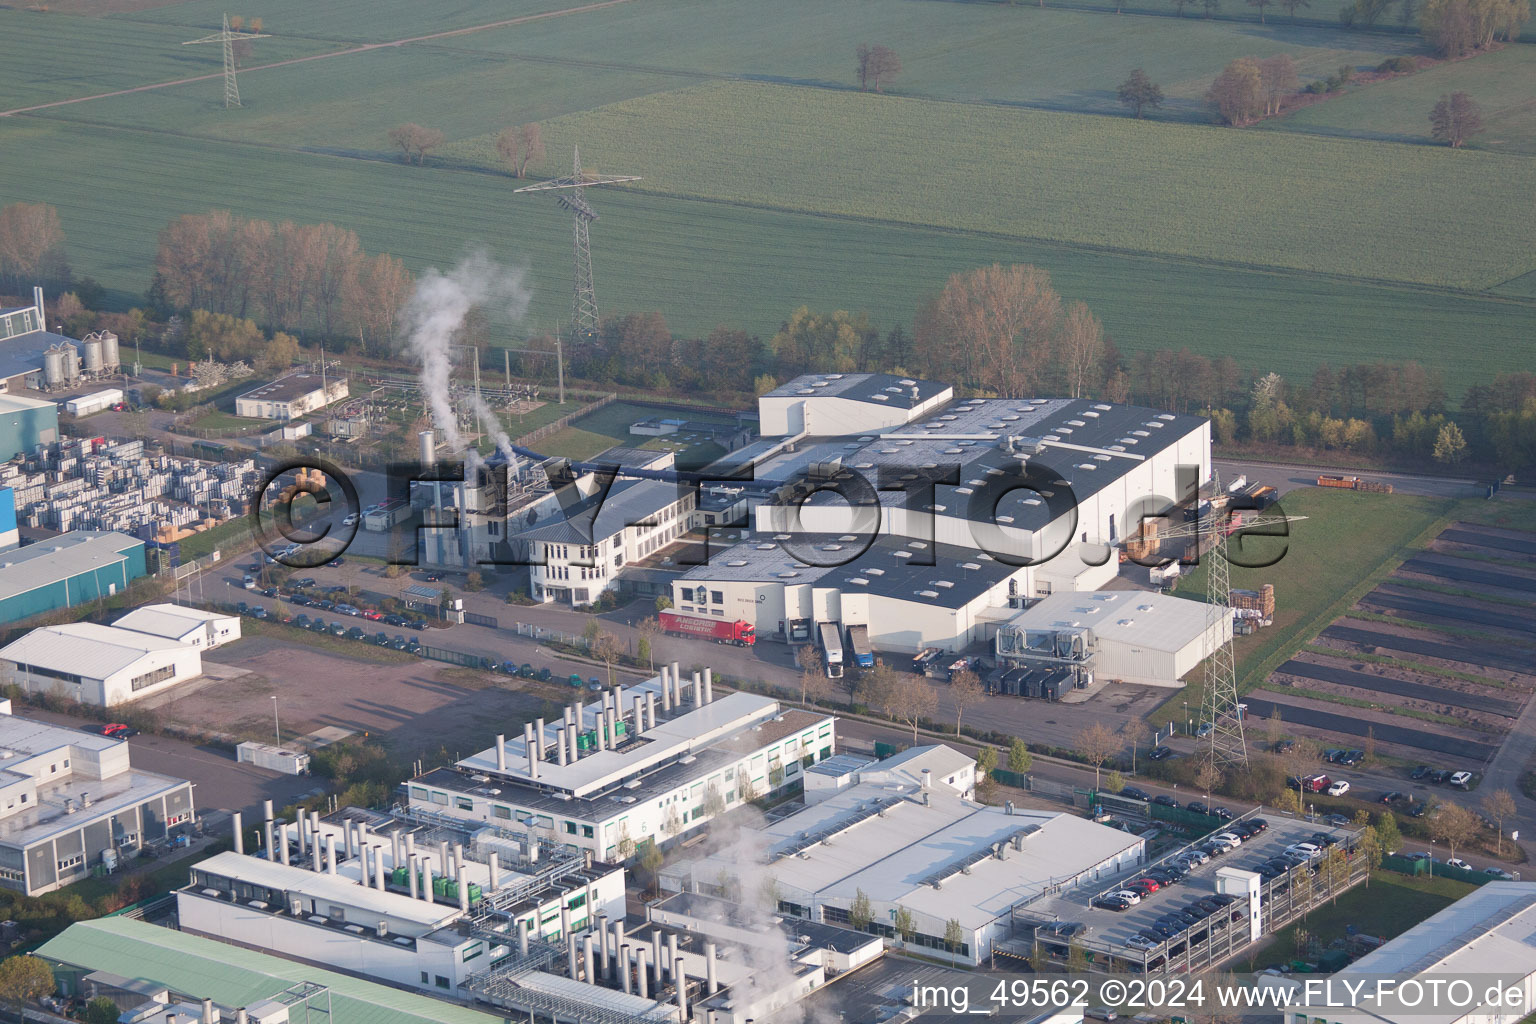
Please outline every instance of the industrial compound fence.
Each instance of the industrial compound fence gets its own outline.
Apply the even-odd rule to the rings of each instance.
[[[590,648],[591,644],[590,640],[582,635],[516,621],[514,624],[517,635],[531,638],[540,641],[547,641],[585,649]],[[468,621],[468,612],[465,619]]]

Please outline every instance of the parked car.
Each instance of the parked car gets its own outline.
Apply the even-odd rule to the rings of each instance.
[[[1286,847],[1286,853],[1300,854],[1304,856],[1308,859],[1314,859],[1320,855],[1322,851],[1318,845],[1308,842],[1301,842]]]
[[[1505,869],[1494,867],[1490,867],[1483,869],[1484,873],[1502,880],[1511,881],[1517,881],[1520,877],[1519,873],[1513,873]]]
[[[1203,722],[1196,733],[1197,737],[1202,738],[1208,737],[1214,730],[1214,724],[1211,722]]]
[[[1208,814],[1209,810],[1208,806],[1203,801],[1191,801],[1186,805],[1186,809],[1191,812],[1201,814]]]
[[[1274,745],[1274,752],[1278,754],[1286,753],[1295,748],[1295,741],[1290,739],[1278,740]]]
[[[1142,898],[1142,894],[1140,892],[1127,888],[1113,892],[1111,895],[1127,901],[1133,906],[1139,904]]]
[[[1226,849],[1234,849],[1240,846],[1244,840],[1238,835],[1231,832],[1225,832],[1211,838],[1211,842],[1223,845]]]
[[[1208,854],[1198,849],[1192,849],[1181,855],[1179,859],[1191,862],[1197,865],[1202,865],[1209,862],[1210,858]]]
[[[371,621],[381,621],[384,617],[382,612],[373,609],[369,609],[362,612],[362,617]]]
[[[1231,820],[1233,816],[1232,812],[1223,806],[1211,806],[1209,813],[1211,816],[1226,820]]]
[[[1151,801],[1151,795],[1137,787],[1131,786],[1126,786],[1120,791],[1119,796],[1146,801]]]
[[[1127,939],[1125,945],[1130,948],[1142,951],[1148,951],[1156,948],[1162,944],[1161,938],[1151,938],[1139,933]]]
[[[128,729],[127,725],[123,723],[110,723],[99,727],[98,731],[100,735],[111,737],[114,736],[120,731]]]
[[[1267,820],[1260,817],[1253,817],[1245,820],[1245,824],[1256,829],[1258,834],[1266,831],[1269,827]]]
[[[345,635],[351,639],[362,639],[366,634],[362,627],[354,626],[346,630]]]
[[[1218,842],[1213,839],[1204,842],[1197,848],[1202,852],[1212,857],[1225,853],[1232,848],[1229,844],[1222,842]]]
[[[328,562],[327,565],[331,567],[339,567],[345,564],[345,560],[341,557],[337,557]]]
[[[1328,795],[1336,797],[1344,795],[1349,792],[1351,787],[1349,782],[1345,780],[1337,780],[1331,782],[1328,786],[1326,791]]]
[[[259,620],[267,620],[270,616],[269,610],[264,607],[257,607],[251,611],[252,617]]]
[[[1365,755],[1364,750],[1353,749],[1342,752],[1337,759],[1337,763],[1347,766],[1354,766],[1364,759]]]
[[[1171,757],[1174,753],[1171,748],[1164,746],[1158,746],[1149,752],[1147,756],[1149,760],[1158,761]]]
[[[1390,791],[1385,793],[1379,798],[1379,802],[1383,804],[1390,805],[1406,801],[1410,799],[1407,794],[1399,791]]]
[[[1165,888],[1179,882],[1185,875],[1184,871],[1171,864],[1167,864],[1147,871],[1147,876],[1153,879]]]
[[[1119,895],[1113,893],[1097,897],[1092,902],[1093,906],[1102,909],[1106,909],[1118,912],[1122,912],[1130,908],[1135,903]]]
[[[1409,777],[1414,780],[1422,780],[1429,776],[1434,770],[1428,765],[1419,764],[1410,772]]]
[[[1314,793],[1324,792],[1331,784],[1332,780],[1325,774],[1314,774],[1301,780],[1301,787],[1304,791]]]
[[[1431,781],[1437,784],[1443,784],[1449,781],[1454,773],[1450,770],[1436,769],[1431,772],[1427,778]]]
[[[1344,827],[1351,824],[1351,820],[1347,815],[1336,813],[1325,815],[1323,819],[1324,823],[1334,827]]]
[[[1457,771],[1451,775],[1448,781],[1450,785],[1465,789],[1470,783],[1474,777],[1472,772],[1466,771]]]
[[[1423,816],[1427,810],[1427,802],[1420,801],[1411,804],[1405,808],[1405,812],[1411,817],[1417,818]]]
[[[1460,858],[1454,857],[1445,861],[1446,866],[1463,870],[1473,870],[1470,864]]]
[[[1176,799],[1171,796],[1164,794],[1160,794],[1153,798],[1152,803],[1162,806],[1174,808],[1178,808],[1178,803]]]

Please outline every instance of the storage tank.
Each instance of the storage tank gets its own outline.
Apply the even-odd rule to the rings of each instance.
[[[67,342],[60,346],[63,356],[63,367],[66,381],[72,381],[80,377],[80,366],[77,347]]]
[[[96,375],[101,373],[103,360],[102,343],[99,336],[89,335],[83,340],[83,367],[85,374]]]
[[[44,354],[44,376],[45,386],[54,387],[63,384],[66,378],[65,369],[65,354],[61,348],[56,346],[48,349]]]
[[[103,369],[109,373],[115,373],[120,369],[119,340],[113,332],[101,332],[100,336],[101,342],[101,354]]]

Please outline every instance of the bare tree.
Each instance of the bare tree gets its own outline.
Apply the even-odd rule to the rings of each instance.
[[[1443,142],[1454,148],[1460,148],[1468,138],[1482,130],[1480,110],[1475,101],[1465,92],[1458,91],[1447,96],[1443,95],[1430,113],[1431,135],[1436,141]]]
[[[1265,113],[1269,115],[1279,114],[1285,97],[1295,91],[1299,86],[1299,79],[1294,60],[1288,55],[1280,54],[1259,61],[1261,87],[1264,95]],[[1256,0],[1249,0],[1250,4]]]
[[[956,674],[951,680],[949,694],[955,707],[956,723],[956,736],[960,735],[963,714],[968,708],[981,702],[986,696],[984,688],[978,675],[970,669],[965,669]]]
[[[856,48],[856,74],[860,91],[867,91],[870,77],[869,67],[870,63],[871,47],[868,43],[860,43]]]
[[[1078,301],[1070,306],[1060,330],[1058,344],[1059,360],[1067,378],[1068,388],[1073,398],[1085,397],[1089,392],[1097,390],[1102,381],[1105,347],[1105,341],[1102,323],[1089,309],[1085,303]]]
[[[881,45],[876,45],[869,48],[865,60],[860,63],[865,80],[877,93],[883,91],[884,84],[898,76],[902,70],[902,65],[896,53],[889,48]]]
[[[56,209],[46,204],[14,203],[0,209],[0,278],[17,290],[40,281],[57,279],[63,266],[63,235]]]
[[[1211,761],[1207,760],[1198,771],[1195,780],[1197,785],[1204,791],[1207,803],[1210,802],[1212,790],[1221,783],[1223,777],[1221,772]]]
[[[613,686],[613,674],[614,666],[623,653],[622,646],[618,640],[612,633],[602,632],[593,641],[590,647],[591,654],[607,666],[609,687]]]
[[[660,624],[656,617],[650,615],[638,622],[637,629],[646,643],[646,650],[650,668],[654,671],[654,640],[661,632]]]
[[[1310,7],[1310,0],[1279,0],[1280,4],[1286,11],[1289,17],[1294,21],[1298,9],[1306,9]]]
[[[413,161],[419,165],[423,165],[427,155],[444,143],[445,137],[441,131],[412,123],[405,123],[389,130],[388,136],[391,143],[401,150],[402,158],[409,162]]]
[[[1144,109],[1161,107],[1164,98],[1161,88],[1152,81],[1142,68],[1136,68],[1118,88],[1117,95],[1120,102],[1131,109],[1136,118],[1141,119]]]
[[[1148,731],[1145,721],[1139,718],[1130,718],[1121,729],[1121,734],[1125,741],[1130,747],[1132,755],[1132,772],[1136,772],[1136,767],[1139,745],[1147,737]]]
[[[889,712],[896,720],[912,727],[913,743],[917,742],[918,727],[921,720],[933,716],[937,707],[937,694],[924,676],[908,675],[896,682],[892,689],[889,705]]]
[[[1000,396],[1019,397],[1032,391],[1039,380],[1039,368],[1049,362],[1061,321],[1061,301],[1046,272],[1031,265],[994,265],[952,275],[939,295],[920,315],[914,343],[920,360],[935,371],[958,372],[966,383]]]
[[[1493,823],[1496,833],[1496,850],[1498,855],[1502,856],[1503,823],[1517,815],[1518,809],[1512,794],[1507,789],[1499,789],[1485,795],[1480,805],[1484,814]]]
[[[1095,789],[1099,786],[1101,766],[1120,749],[1121,744],[1119,738],[1106,726],[1101,722],[1094,722],[1078,734],[1072,750],[1095,768]]]
[[[800,669],[801,704],[807,703],[809,697],[824,697],[829,691],[828,681],[822,667],[820,655],[815,645],[805,644],[796,651],[796,662]]]
[[[401,260],[387,254],[381,254],[363,262],[352,280],[352,288],[345,302],[347,319],[354,324],[365,349],[376,355],[387,355],[394,340],[399,323],[399,316],[414,287],[413,279]]]
[[[1474,813],[1458,804],[1447,803],[1440,806],[1429,819],[1431,837],[1450,846],[1451,856],[1454,860],[1458,847],[1474,840],[1482,826],[1478,818]]]
[[[1207,93],[1207,100],[1224,123],[1235,126],[1244,125],[1259,117],[1264,109],[1264,96],[1261,72],[1258,61],[1250,57],[1243,57],[1230,62],[1213,82]]]

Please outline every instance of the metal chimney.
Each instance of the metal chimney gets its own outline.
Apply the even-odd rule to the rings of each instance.
[[[660,672],[662,709],[664,714],[670,714],[672,706],[671,686],[669,675],[670,671],[668,667],[664,665]]]
[[[584,973],[583,977],[590,984],[595,982],[595,957],[593,936],[590,931],[582,937],[582,957]]]
[[[718,988],[717,977],[717,948],[714,941],[706,940],[704,944],[704,954],[706,962],[706,990],[709,995],[715,994]]]
[[[415,854],[412,853],[408,856],[406,865],[407,869],[409,892],[410,898],[415,899],[419,898],[418,880],[417,859]]]
[[[705,667],[703,675],[704,697],[704,703],[709,704],[713,702],[712,685],[712,668]]]
[[[623,993],[627,995],[631,994],[631,978],[629,965],[631,958],[630,943],[624,942],[620,946],[620,951],[618,959],[619,973]]]
[[[675,707],[680,707],[682,700],[682,696],[680,670],[680,664],[677,660],[671,663],[671,672],[670,676],[673,688],[672,700]]]
[[[336,862],[335,837],[331,834],[326,834],[326,848],[325,855],[326,873],[332,875],[336,875]]]
[[[495,742],[496,758],[496,766],[498,771],[506,771],[506,755],[505,734],[497,734]],[[527,730],[525,726],[525,738],[527,735]]]
[[[703,703],[703,697],[701,673],[695,669],[692,675],[691,685],[692,687],[692,701],[695,708],[701,707]]]
[[[232,822],[232,831],[234,851],[238,854],[244,854],[244,844],[242,822],[242,814],[239,812],[233,812],[231,816]]]
[[[689,1020],[688,1006],[687,981],[683,970],[684,962],[682,958],[678,957],[673,960],[673,977],[678,1009],[681,1020],[685,1021]]]
[[[519,919],[517,922],[517,937],[518,949],[520,957],[526,958],[528,954],[528,927],[526,919]]]
[[[541,717],[536,720],[534,727],[534,734],[535,756],[542,761],[545,755],[544,744],[545,719]]]
[[[494,850],[489,852],[488,857],[489,885],[491,892],[499,888],[499,854]]]
[[[435,466],[435,452],[436,444],[434,431],[428,429],[418,433],[419,453],[419,460],[422,468],[429,468]]]
[[[566,727],[563,725],[556,728],[556,760],[558,765],[562,767],[566,766],[568,758],[567,753],[566,738]]]
[[[648,956],[647,951],[643,946],[636,950],[636,994],[643,999],[649,998],[648,992],[647,963]]]
[[[376,846],[374,850],[374,868],[375,886],[378,891],[387,891],[386,877],[382,846]]]

